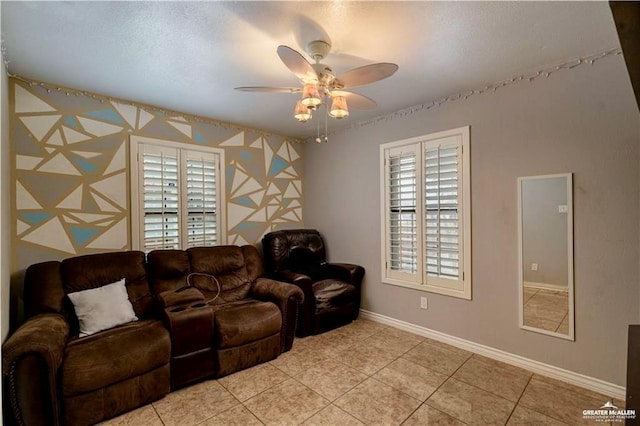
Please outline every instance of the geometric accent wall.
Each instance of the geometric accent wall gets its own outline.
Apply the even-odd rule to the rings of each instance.
[[[12,196],[15,252],[15,269],[22,269],[35,262],[65,258],[70,256],[130,248],[129,137],[133,135],[222,148],[225,152],[227,216],[227,244],[257,243],[265,233],[278,228],[302,226],[302,174],[301,145],[281,136],[227,126],[210,120],[204,121],[158,109],[148,109],[130,102],[112,100],[51,89],[10,79],[11,137],[14,155],[14,184]]]

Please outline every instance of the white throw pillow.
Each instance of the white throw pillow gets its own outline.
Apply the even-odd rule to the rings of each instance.
[[[125,285],[125,280],[124,278],[119,281],[101,287],[67,294],[74,305],[75,312],[79,321],[80,329],[80,337],[84,337],[122,324],[138,320],[131,304],[128,298],[128,294]]]

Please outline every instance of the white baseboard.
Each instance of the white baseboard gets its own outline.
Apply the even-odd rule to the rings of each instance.
[[[625,400],[626,392],[625,387],[594,378],[510,353],[433,330],[369,311],[360,310],[361,318],[377,322],[402,330],[445,343],[481,355],[522,368],[526,369],[535,373],[591,390],[618,399]]]

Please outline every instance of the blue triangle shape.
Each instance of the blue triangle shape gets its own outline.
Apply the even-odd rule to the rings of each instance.
[[[240,231],[247,229],[256,225],[256,223],[252,222],[242,222],[234,228],[234,230],[235,232]]]
[[[71,226],[70,229],[73,238],[78,245],[83,245],[98,233],[101,230],[98,228],[90,228],[74,226]]]
[[[93,172],[97,169],[96,165],[86,160],[79,157],[72,157],[73,162],[81,168],[84,172],[89,173]]]
[[[79,125],[75,118],[71,116],[66,116],[64,122],[65,124],[75,129],[78,129]]]
[[[124,125],[125,123],[121,116],[112,108],[106,108],[102,109],[85,112],[84,115],[85,115],[114,123]]]
[[[196,130],[195,130],[193,134],[194,140],[199,143],[206,143],[206,141],[202,135],[201,134],[201,133]]]
[[[32,212],[30,213],[20,213],[19,216],[25,221],[33,225],[41,223],[53,216],[52,213],[46,212]]]
[[[244,205],[250,207],[255,207],[255,203],[247,197],[245,196],[246,197],[237,198],[233,200],[236,203]]]
[[[269,171],[269,176],[274,176],[284,169],[288,166],[288,164],[284,159],[279,156],[275,155],[273,160]]]

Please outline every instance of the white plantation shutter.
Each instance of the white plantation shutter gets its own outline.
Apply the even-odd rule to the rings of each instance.
[[[384,199],[383,223],[385,260],[383,267],[383,281],[390,283],[470,299],[470,264],[464,258],[470,259],[470,243],[464,233],[470,233],[469,190],[469,174],[464,162],[468,162],[468,147],[466,154],[464,148],[469,136],[468,128],[461,128],[432,135],[381,145],[381,156],[384,160],[384,172],[382,180]]]
[[[388,230],[388,248],[389,252],[388,267],[392,274],[411,274],[415,275],[419,274],[418,219],[418,166],[418,152],[412,147],[390,151],[386,161],[387,166],[388,212],[389,221]]]
[[[157,249],[184,249],[197,246],[211,246],[223,243],[223,219],[218,208],[223,202],[222,177],[219,171],[222,160],[222,151],[210,148],[194,149],[189,145],[163,141],[153,142],[139,142],[132,137],[132,161],[138,161],[137,173],[132,174],[132,193],[138,195],[133,199],[132,211],[139,219],[137,235],[133,243],[134,247],[147,252]]]
[[[216,197],[217,193],[216,184],[217,154],[206,155],[201,153],[188,152],[186,160],[187,220],[187,247],[202,246],[211,246],[217,244],[217,226]]]
[[[143,246],[145,250],[180,248],[179,182],[178,151],[170,148],[145,146],[145,150],[141,154],[141,172],[143,179],[141,188],[142,194]]]
[[[461,195],[458,184],[460,179],[461,147],[455,138],[450,138],[455,140],[435,145],[424,143],[424,161],[425,195],[424,199],[425,213],[425,271],[427,275],[427,283],[431,282],[435,285],[442,285],[449,286],[453,283],[436,282],[428,277],[435,277],[446,280],[458,280],[460,276],[460,262],[461,216],[459,210]]]

